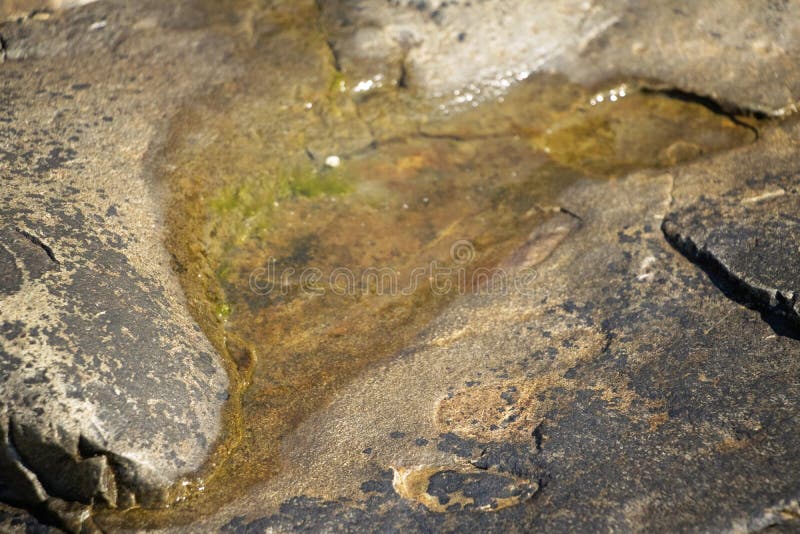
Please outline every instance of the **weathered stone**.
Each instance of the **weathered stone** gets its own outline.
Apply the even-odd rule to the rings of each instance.
[[[54,529],[42,524],[32,516],[22,511],[4,505],[0,505],[0,531],[10,534],[45,534],[56,531]]]
[[[429,94],[448,94],[454,102],[469,104],[503,92],[508,85],[537,71],[557,71],[578,82],[591,84],[610,79],[638,78],[651,80],[653,86],[677,89],[709,97],[726,106],[781,116],[796,110],[800,97],[800,7],[796,3],[770,0],[693,3],[674,1],[651,4],[629,1],[537,1],[535,8],[525,0],[505,0],[489,2],[387,2],[383,0],[342,0],[325,3],[326,20],[340,64],[352,80],[351,88],[365,91],[384,85],[398,84],[413,87]]]
[[[798,175],[775,175],[768,171],[764,176],[753,176],[745,187],[711,198],[703,196],[696,202],[667,217],[663,225],[664,232],[677,248],[707,269],[732,296],[755,308],[800,322],[800,255],[797,250],[800,239],[800,197],[798,193]]]
[[[394,469],[393,488],[403,498],[419,502],[429,511],[442,513],[463,510],[486,512],[492,512],[511,506],[515,506],[531,498],[538,489],[537,483],[516,479],[510,476],[471,466],[451,466],[442,467],[436,466],[421,466],[401,467]]]
[[[230,78],[237,67],[223,64],[235,41],[225,24],[214,31],[201,3],[184,2],[178,8],[158,2],[102,2],[81,8],[0,25],[6,56],[0,79],[0,214],[0,434],[0,498],[60,521],[65,528],[80,529],[91,508],[163,504],[171,484],[199,469],[220,435],[228,380],[222,361],[190,316],[160,238],[161,200],[154,191],[149,152],[163,138],[165,121],[187,95]]]

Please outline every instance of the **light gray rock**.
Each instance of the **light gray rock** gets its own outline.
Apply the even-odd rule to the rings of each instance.
[[[7,19],[15,19],[26,18],[32,16],[47,19],[50,15],[51,11],[61,9],[66,9],[83,5],[96,1],[97,0],[5,0],[0,6],[0,21]]]
[[[103,2],[54,14],[45,20],[27,19],[0,25],[7,60],[0,66],[0,356],[0,499],[48,514],[70,529],[79,529],[90,508],[164,504],[169,486],[200,468],[220,434],[229,381],[222,361],[190,315],[162,243],[161,216],[163,201],[149,170],[150,150],[161,144],[167,119],[185,97],[231,77],[237,66],[223,64],[234,43],[233,32],[226,33],[236,20],[216,31],[207,27],[214,22],[201,3]]]
[[[448,94],[455,103],[468,103],[501,93],[509,84],[538,71],[555,71],[581,83],[593,84],[609,80],[641,78],[658,87],[673,88],[707,97],[725,106],[781,116],[796,111],[800,96],[800,11],[798,3],[772,0],[696,3],[676,1],[644,4],[630,1],[584,0],[529,2],[525,0],[505,0],[462,2],[428,1],[340,0],[325,3],[326,24],[343,70],[352,78],[351,88],[366,90],[385,84],[404,84],[428,94]]]

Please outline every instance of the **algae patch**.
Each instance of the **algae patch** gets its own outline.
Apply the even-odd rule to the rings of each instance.
[[[319,168],[309,163],[299,163],[294,165],[281,168],[273,173],[259,172],[240,183],[228,185],[216,193],[209,203],[211,215],[217,219],[221,225],[228,225],[232,243],[241,243],[252,236],[260,236],[269,229],[277,207],[282,202],[300,197],[313,198],[320,196],[329,196],[342,195],[352,190],[351,182],[343,169]]]

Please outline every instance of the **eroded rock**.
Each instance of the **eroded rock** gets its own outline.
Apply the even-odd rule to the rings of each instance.
[[[757,170],[746,186],[712,197],[704,196],[667,217],[663,224],[664,233],[680,251],[706,268],[732,296],[757,309],[787,317],[795,323],[800,322],[800,256],[797,251],[800,240],[800,197],[798,193],[798,174],[775,175],[768,171]]]
[[[509,255],[506,266],[537,269],[526,291],[511,295],[486,292],[457,299],[407,347],[359,375],[283,440],[282,473],[206,518],[193,517],[195,530],[249,531],[311,529],[750,530],[793,521],[800,463],[796,445],[800,366],[796,341],[777,332],[756,313],[732,301],[700,270],[669,245],[659,228],[666,212],[685,231],[752,284],[791,289],[794,283],[773,261],[789,254],[770,233],[766,268],[756,268],[738,238],[767,220],[788,224],[798,166],[797,127],[770,127],[755,146],[667,172],[642,172],[610,181],[578,180],[560,198],[554,218]],[[43,504],[76,529],[88,510],[73,501],[122,506],[158,498],[167,483],[199,466],[215,436],[226,383],[219,361],[189,319],[154,228],[159,223],[142,159],[151,143],[157,147],[161,115],[193,88],[230,76],[221,66],[231,42],[202,29],[203,11],[192,2],[179,4],[187,18],[176,22],[154,2],[142,7],[93,7],[62,27],[35,20],[2,29],[11,60],[4,65],[3,111],[12,127],[2,139],[3,213],[10,215],[0,234],[3,394],[0,491],[28,506]],[[778,27],[765,62],[719,62],[747,29],[734,4],[719,13],[732,41],[706,59],[702,54],[717,30],[703,34],[705,6],[639,8],[565,4],[591,14],[549,12],[576,58],[557,56],[586,79],[635,72],[739,106],[777,113],[796,96],[792,69],[793,7],[782,4],[754,11],[755,30]],[[425,40],[386,37],[379,19],[362,41],[375,44],[376,66],[398,85],[424,85],[426,68],[439,69],[434,53],[415,59]],[[479,500],[486,486],[502,490],[481,503],[493,513],[436,509],[476,488]],[[608,64],[624,47],[644,58],[620,67]],[[348,59],[335,34],[334,47],[344,70],[371,64]],[[785,66],[785,78],[756,90],[750,81],[768,77]],[[392,466],[416,480],[398,494]],[[663,48],[630,41],[633,35],[663,38]],[[87,28],[104,20],[107,26],[73,36],[65,28]],[[130,518],[106,516],[102,527],[118,527]],[[185,141],[201,152],[208,139],[199,135]],[[696,154],[693,143],[674,144],[676,153]],[[735,232],[727,235],[709,214],[720,216]],[[488,12],[477,2],[475,28]],[[772,188],[767,172],[788,180]],[[125,15],[140,21],[131,27],[117,24]],[[743,73],[746,83],[727,82]],[[119,107],[107,92],[126,101]],[[243,16],[244,33],[254,31]]]
[[[0,364],[0,499],[31,509],[66,528],[79,530],[93,508],[164,505],[172,484],[199,469],[220,436],[228,379],[222,360],[190,316],[159,236],[161,202],[153,190],[148,151],[159,142],[164,119],[187,95],[230,77],[236,66],[221,66],[234,41],[232,34],[209,31],[201,3],[184,2],[179,10],[156,3],[104,2],[43,17],[0,24],[7,60],[2,66],[0,150]],[[192,14],[205,24],[176,25],[176,17]]]
[[[800,398],[797,340],[779,333],[757,313],[730,299],[703,271],[672,248],[660,229],[666,213],[721,200],[729,190],[757,217],[787,217],[778,197],[762,197],[776,186],[761,178],[768,172],[793,179],[798,169],[797,125],[766,129],[757,144],[666,172],[641,172],[613,182],[580,182],[561,196],[562,205],[582,221],[538,266],[532,293],[514,296],[484,294],[458,300],[431,325],[415,344],[344,389],[326,409],[308,419],[285,443],[286,472],[270,483],[270,495],[257,491],[205,523],[234,531],[290,527],[311,518],[317,527],[396,529],[612,529],[637,531],[754,530],[776,525],[791,528],[800,456],[796,453],[796,420]],[[387,466],[452,466],[464,461],[539,484],[530,506],[511,506],[491,513],[433,512],[396,495]],[[709,230],[720,232],[731,220],[701,219]],[[519,413],[519,426],[502,421]],[[347,470],[329,470],[330,465],[348,465]]]

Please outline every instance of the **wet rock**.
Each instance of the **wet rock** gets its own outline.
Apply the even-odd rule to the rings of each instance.
[[[0,96],[0,203],[0,391],[0,499],[31,509],[70,530],[79,530],[93,508],[163,505],[173,483],[199,469],[219,437],[228,381],[222,361],[189,314],[158,231],[162,205],[149,168],[150,150],[156,150],[163,136],[164,121],[186,96],[231,77],[236,64],[222,65],[234,42],[234,33],[216,32],[186,19],[211,21],[199,3],[186,2],[174,7],[154,2],[103,2],[38,18],[0,24],[6,54]]]
[[[748,286],[787,295],[797,285],[780,265],[794,265],[778,234],[767,231],[762,267],[745,241],[766,220],[792,235],[799,132],[797,125],[769,127],[756,145],[665,172],[646,171],[607,181],[579,179],[559,198],[551,219],[508,256],[507,267],[537,270],[514,295],[485,292],[457,298],[406,347],[363,371],[282,440],[281,472],[208,517],[191,517],[193,529],[243,532],[277,530],[749,530],[794,524],[800,468],[796,427],[800,395],[800,351],[795,338],[729,297],[712,278],[685,257],[693,244]],[[158,237],[159,209],[148,179],[147,156],[160,145],[164,114],[195,89],[233,76],[221,64],[234,56],[227,32],[200,31],[205,15],[199,4],[181,2],[174,11],[154,2],[133,6],[117,2],[0,29],[8,50],[0,109],[11,128],[0,131],[3,226],[0,230],[2,406],[0,432],[0,492],[6,499],[59,516],[64,526],[79,529],[89,507],[159,503],[169,482],[196,469],[214,442],[226,384],[220,361],[189,318]],[[672,9],[562,3],[563,14],[552,3],[542,7],[570,45],[540,65],[567,66],[588,79],[635,72],[740,106],[776,112],[796,95],[791,64],[779,82],[756,89],[748,80],[765,79],[792,54],[793,6],[756,11],[757,24],[773,10],[784,44],[751,72],[746,62],[707,60],[698,52],[715,36],[697,30],[704,6],[683,6],[685,17]],[[375,67],[397,85],[425,87],[428,65],[447,88],[446,70],[414,32],[400,26],[385,36],[380,11],[353,11],[353,18],[368,12],[374,32],[353,43],[377,43],[374,63],[348,59],[348,20],[334,20],[333,47],[343,68]],[[426,31],[449,20],[435,4],[383,8],[432,18],[421,26]],[[720,13],[734,43],[744,29],[734,2]],[[625,47],[645,58],[619,67],[603,62]],[[104,529],[129,527],[130,516],[95,517]],[[630,39],[655,33],[665,44],[651,50]],[[490,3],[472,3],[475,28],[480,29]],[[676,251],[660,230],[667,212],[666,234],[687,241]],[[186,141],[200,153],[208,140],[199,135]],[[475,36],[462,28],[451,39],[466,44]],[[395,472],[408,473],[415,484],[395,485]],[[235,22],[257,42],[247,16]],[[694,143],[683,143],[673,152],[695,154]],[[729,68],[745,82],[727,84]],[[663,54],[687,54],[678,65]],[[463,508],[440,511],[452,499]],[[462,505],[489,507],[478,515]],[[389,62],[379,51],[389,42]]]
[[[800,7],[791,2],[761,0],[755,3],[736,0],[706,4],[679,2],[662,2],[657,5],[615,1],[539,1],[534,11],[525,0],[506,0],[499,2],[387,2],[377,0],[326,2],[326,20],[341,66],[352,79],[351,87],[367,91],[384,84],[408,86],[430,94],[449,94],[454,103],[468,104],[504,90],[507,85],[536,71],[557,71],[576,81],[591,84],[614,78],[642,78],[652,80],[654,86],[672,88],[709,97],[727,106],[781,115],[795,111],[800,97],[800,40]]]
[[[10,534],[47,534],[55,530],[39,522],[32,516],[20,510],[9,507],[4,505],[0,505],[0,531]]]

